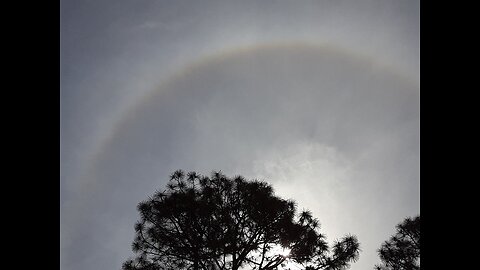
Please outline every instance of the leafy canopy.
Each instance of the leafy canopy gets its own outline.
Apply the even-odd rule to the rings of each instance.
[[[344,269],[359,257],[359,244],[355,236],[349,235],[334,243],[332,247],[328,246],[324,235],[319,232],[319,223],[308,210],[297,214],[295,201],[278,198],[269,184],[258,180],[248,181],[241,176],[229,178],[219,172],[213,172],[210,177],[200,175],[194,172],[186,174],[180,170],[173,173],[165,191],[156,193],[151,197],[138,205],[141,219],[135,225],[136,236],[131,248],[137,255],[123,264],[123,270],[204,269],[255,269],[259,270],[276,269],[286,269],[295,265],[307,270],[320,269]]]
[[[413,218],[407,218],[401,223],[396,226],[397,232],[389,240],[384,242],[378,252],[383,264],[374,266],[376,270],[420,270],[420,216]]]

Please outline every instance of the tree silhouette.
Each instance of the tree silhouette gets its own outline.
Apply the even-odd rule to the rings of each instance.
[[[137,255],[123,264],[123,270],[203,269],[251,269],[262,270],[287,269],[295,264],[305,270],[324,269],[332,270],[348,268],[351,262],[357,260],[359,253],[359,244],[355,236],[348,235],[337,241],[329,248],[324,235],[319,233],[319,222],[307,210],[296,215],[296,206],[294,201],[282,199],[274,195],[272,187],[265,182],[256,180],[248,181],[241,176],[229,178],[219,172],[213,172],[209,178],[190,171],[187,175],[180,170],[173,173],[165,191],[156,193],[147,200],[139,203],[138,208],[141,218],[135,225],[136,236],[131,248]]]
[[[407,218],[401,223],[396,226],[397,233],[388,240],[384,242],[378,252],[379,255],[382,261],[382,265],[376,265],[375,270],[415,270],[420,269],[420,216],[413,218]]]

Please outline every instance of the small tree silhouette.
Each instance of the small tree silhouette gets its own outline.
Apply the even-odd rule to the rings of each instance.
[[[378,252],[379,255],[382,261],[382,265],[376,265],[375,270],[415,270],[420,269],[420,216],[413,218],[407,218],[401,223],[396,226],[398,232],[388,240],[384,242]]]
[[[355,236],[349,235],[334,243],[330,250],[323,235],[319,233],[319,222],[306,210],[297,215],[295,202],[282,199],[274,195],[272,187],[265,182],[255,180],[250,182],[239,176],[229,178],[219,172],[213,172],[210,178],[193,172],[186,174],[180,170],[173,173],[165,191],[156,193],[147,200],[137,205],[141,218],[135,225],[136,236],[131,248],[138,256],[123,263],[123,270],[203,269],[251,269],[262,270],[285,269],[294,264],[307,270],[320,269],[343,269],[349,267],[349,263],[356,260],[359,255],[359,244]]]

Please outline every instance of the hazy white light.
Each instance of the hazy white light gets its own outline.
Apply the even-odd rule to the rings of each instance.
[[[282,248],[281,252],[280,254],[284,257],[288,257],[290,255],[291,249],[287,248]]]
[[[272,253],[270,254],[276,254],[280,255],[284,257],[288,257],[290,255],[291,251],[291,249],[290,248],[286,248],[279,245],[277,245],[273,247],[270,252]]]

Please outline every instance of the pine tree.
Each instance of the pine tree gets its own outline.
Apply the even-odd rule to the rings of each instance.
[[[210,177],[200,175],[194,172],[186,174],[180,170],[173,173],[165,191],[157,192],[147,200],[138,205],[141,219],[135,225],[136,236],[131,248],[137,255],[123,264],[123,270],[148,270],[181,269],[203,270],[212,269],[252,269],[261,270],[285,269],[294,264],[310,270],[317,269],[345,269],[359,257],[359,244],[355,236],[347,235],[329,247],[323,234],[319,232],[320,223],[308,210],[297,214],[295,201],[278,198],[269,184],[258,180],[248,181],[241,176],[229,178],[219,172],[213,172]]]

